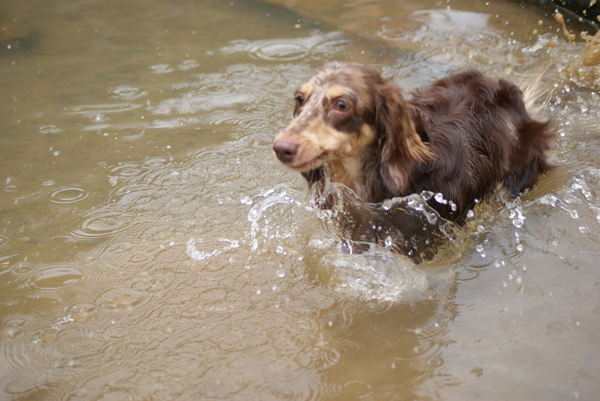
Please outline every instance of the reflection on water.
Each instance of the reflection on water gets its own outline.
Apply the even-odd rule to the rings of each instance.
[[[551,16],[513,2],[446,2],[342,1],[147,2],[58,1],[5,3],[0,6],[0,65],[4,79],[0,119],[0,398],[9,400],[216,399],[249,400],[449,399],[530,400],[594,399],[598,390],[598,236],[600,232],[600,170],[597,164],[600,102],[595,81],[575,72],[585,50],[582,42],[569,45]],[[282,168],[271,155],[272,138],[291,118],[293,90],[318,66],[333,59],[359,61],[380,69],[410,90],[459,69],[478,68],[490,75],[525,82],[545,71],[541,84],[549,90],[541,115],[554,120],[558,138],[550,159],[559,166],[526,195],[509,203],[498,198],[477,207],[464,229],[439,223],[424,205],[437,194],[421,194],[376,205],[357,204],[345,188],[332,187],[336,207],[325,210],[318,206],[326,200],[309,197],[302,177]],[[407,218],[431,231],[433,242],[420,242],[405,237]],[[355,222],[363,229],[362,238],[352,237]],[[406,255],[390,251],[402,242]]]

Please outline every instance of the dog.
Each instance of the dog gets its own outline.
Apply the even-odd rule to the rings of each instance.
[[[364,202],[379,203],[387,199],[428,191],[444,197],[434,196],[427,203],[445,219],[463,226],[467,215],[477,203],[486,199],[501,187],[514,198],[535,185],[539,176],[552,168],[545,156],[554,135],[550,123],[537,120],[532,96],[525,96],[517,86],[503,79],[493,80],[476,71],[467,71],[451,75],[413,93],[410,99],[405,99],[400,88],[390,79],[385,79],[375,70],[359,64],[334,62],[325,65],[295,91],[294,119],[274,139],[273,150],[279,162],[303,175],[310,186],[322,191],[326,179],[346,185]]]

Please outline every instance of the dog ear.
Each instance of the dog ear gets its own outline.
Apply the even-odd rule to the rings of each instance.
[[[414,165],[425,161],[431,158],[431,153],[428,146],[423,142],[417,133],[406,102],[403,97],[399,87],[390,80],[382,82],[381,86],[376,89],[375,100],[376,113],[375,114],[377,133],[381,155],[380,175],[387,189],[395,196],[404,195],[409,188],[409,178]]]

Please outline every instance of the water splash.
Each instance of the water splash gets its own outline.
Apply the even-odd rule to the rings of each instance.
[[[205,241],[201,238],[191,238],[187,241],[186,248],[186,252],[189,257],[195,260],[200,261],[207,259],[211,257],[216,256],[233,249],[241,247],[238,240],[232,240],[225,238],[218,238],[217,241],[222,243],[226,243],[230,244],[218,249],[213,249],[215,246],[207,246],[205,247],[212,250],[208,251],[199,250],[197,246]]]
[[[251,247],[252,251],[256,251],[259,246],[259,233],[266,239],[282,239],[291,236],[293,232],[293,226],[291,231],[283,232],[278,229],[279,226],[275,224],[270,224],[273,218],[276,206],[285,205],[294,205],[298,206],[302,205],[286,190],[279,192],[273,189],[262,192],[259,196],[264,196],[264,200],[262,200],[252,207],[248,214],[248,219],[251,224],[250,231]],[[280,221],[283,221],[283,215]],[[292,209],[289,213],[293,213]]]
[[[433,198],[437,202],[449,202],[443,196],[426,191],[420,194],[413,194],[408,196],[389,199],[380,204],[365,203],[357,197],[355,193],[345,186],[329,182],[323,193],[316,201],[317,213],[327,226],[334,227],[348,244],[350,250],[364,248],[364,243],[375,243],[391,249],[400,254],[406,255],[417,262],[433,259],[440,248],[446,244],[454,242],[460,235],[460,228],[452,223],[441,218],[438,213],[427,203]]]

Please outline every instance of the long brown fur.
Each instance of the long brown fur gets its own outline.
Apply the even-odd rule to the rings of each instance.
[[[283,164],[302,173],[310,185],[322,187],[326,169],[333,181],[341,182],[353,189],[363,201],[377,203],[389,198],[427,191],[442,193],[447,202],[431,200],[430,204],[443,218],[460,223],[464,222],[467,213],[478,201],[486,198],[502,184],[514,197],[536,184],[539,174],[551,168],[544,155],[553,136],[548,123],[535,120],[529,113],[522,93],[517,86],[504,80],[492,80],[473,70],[449,76],[420,91],[415,92],[410,100],[405,100],[399,87],[391,80],[382,78],[375,70],[358,64],[332,63],[324,66],[296,92],[295,116],[286,129],[276,136],[273,148],[277,157]]]

